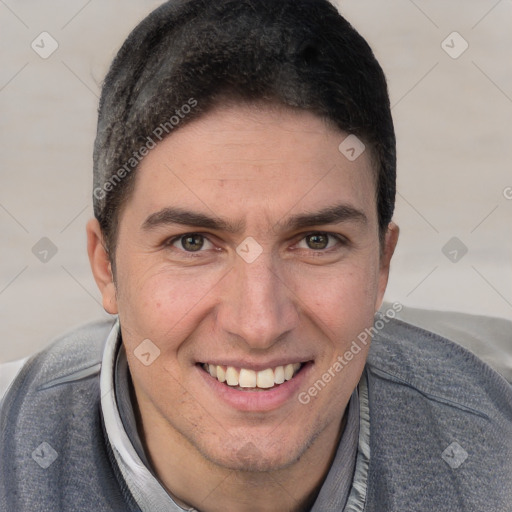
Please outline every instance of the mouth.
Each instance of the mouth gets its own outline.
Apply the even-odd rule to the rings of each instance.
[[[200,368],[218,382],[234,390],[254,392],[269,391],[277,388],[296,377],[304,367],[305,363],[296,362],[260,370],[256,370],[245,368],[237,368],[233,366],[226,366],[207,363],[203,363],[199,364]]]

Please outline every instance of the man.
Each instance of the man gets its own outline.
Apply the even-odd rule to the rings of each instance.
[[[384,75],[367,44],[326,0],[183,0],[164,3],[132,32],[113,63],[103,87],[94,157],[94,218],[87,225],[89,259],[106,311],[119,317],[114,326],[94,325],[73,333],[26,363],[2,403],[0,504],[4,510],[180,511],[309,511],[512,510],[512,391],[505,380],[467,351],[441,337],[393,319],[401,305],[389,306],[386,316],[378,316],[399,231],[392,221],[395,191],[395,141]]]

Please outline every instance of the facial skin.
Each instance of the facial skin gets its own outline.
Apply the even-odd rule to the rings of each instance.
[[[107,311],[119,317],[136,397],[136,409],[147,454],[162,483],[177,500],[203,511],[306,510],[312,503],[335,455],[347,403],[361,376],[369,347],[365,348],[306,405],[297,400],[300,392],[306,391],[346,352],[359,333],[373,324],[374,313],[380,307],[387,282],[390,261],[398,236],[398,228],[392,223],[380,248],[374,176],[368,150],[352,163],[337,149],[345,135],[309,112],[252,105],[222,106],[182,127],[153,149],[138,167],[134,191],[121,214],[116,251],[116,281],[114,285],[97,220],[88,222],[89,257]],[[238,391],[219,383],[201,368],[200,362],[259,370],[297,361],[305,365],[291,381],[269,391]],[[169,207],[224,221],[225,226],[206,225],[198,219],[174,218],[188,224],[163,222],[165,215],[155,215]],[[133,351],[147,338],[162,351],[150,366],[143,366]],[[306,226],[303,218],[330,208],[339,213],[343,206],[342,219],[314,219]],[[263,252],[250,264],[241,255],[254,255],[254,247],[243,241],[252,236]],[[183,246],[184,235],[198,234]]]

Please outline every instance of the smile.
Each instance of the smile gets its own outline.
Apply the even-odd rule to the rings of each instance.
[[[217,381],[235,389],[243,390],[270,389],[274,388],[294,378],[302,367],[302,363],[291,363],[258,371],[244,368],[236,368],[232,366],[224,366],[204,363],[200,366],[207,372]]]

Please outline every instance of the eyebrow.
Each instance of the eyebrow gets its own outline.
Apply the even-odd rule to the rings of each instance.
[[[148,231],[161,226],[176,224],[204,228],[232,233],[237,233],[245,229],[245,222],[232,223],[216,216],[211,216],[198,212],[191,211],[175,207],[167,207],[148,216],[142,226],[143,230]],[[367,226],[368,218],[362,211],[344,203],[322,209],[316,212],[297,214],[275,224],[282,229],[291,231],[311,226],[352,222]]]
[[[243,222],[234,224],[215,216],[210,216],[197,212],[185,210],[181,208],[167,207],[147,217],[142,226],[143,229],[148,231],[163,225],[176,224],[206,228],[214,230],[224,231],[234,233],[241,231],[244,226]]]
[[[335,224],[350,222],[354,222],[363,225],[368,225],[368,219],[364,212],[347,204],[341,204],[329,207],[316,212],[307,213],[294,215],[283,222],[276,223],[282,226],[283,229],[291,231],[306,227],[310,227],[318,225]]]

